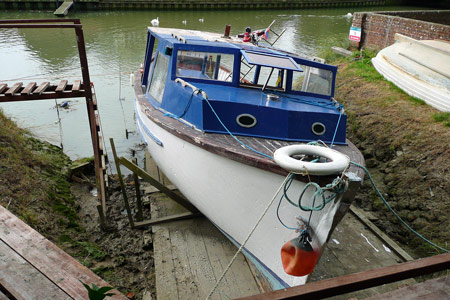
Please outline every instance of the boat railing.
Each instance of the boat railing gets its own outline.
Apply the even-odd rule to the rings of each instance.
[[[188,86],[189,87],[192,89],[194,94],[197,95],[200,93],[201,93],[204,98],[207,99],[208,99],[208,97],[205,91],[202,90],[187,82],[180,78],[176,78],[175,81],[177,83],[179,83],[184,87]]]

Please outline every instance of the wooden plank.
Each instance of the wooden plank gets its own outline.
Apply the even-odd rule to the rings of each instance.
[[[54,15],[62,17],[66,16],[69,10],[73,4],[73,1],[71,0],[66,0],[55,10]]]
[[[12,96],[13,95],[21,88],[23,84],[22,82],[17,82],[19,83],[15,83],[14,86],[8,89],[5,94],[8,95]]]
[[[438,255],[387,267],[346,275],[339,277],[311,283],[286,289],[248,297],[240,298],[240,300],[273,299],[317,299],[339,295],[367,288],[418,276],[424,275],[449,269],[450,267],[450,253]]]
[[[260,288],[243,254],[239,254],[219,286],[216,292],[225,296],[225,299],[247,296],[257,294],[263,292]],[[223,272],[235,254],[238,248],[222,235],[220,231],[204,218],[203,220],[197,222],[207,250],[209,260],[214,271],[216,279],[220,278]]]
[[[393,291],[377,295],[366,300],[390,300],[405,299],[414,300],[425,299],[442,300],[446,300],[450,299],[450,276],[446,276],[438,278],[429,280],[413,285],[400,288]]]
[[[21,94],[24,95],[29,95],[36,86],[37,85],[36,82],[31,82],[22,90]]]
[[[0,238],[10,247],[32,265],[62,289],[71,297],[75,299],[88,299],[87,291],[80,281],[84,282],[88,284],[94,283],[98,286],[110,285],[104,281],[69,255],[60,249],[33,229],[4,208],[0,205],[0,228],[5,228],[8,230],[0,230]],[[110,299],[120,299],[124,300],[128,299],[116,290],[112,291],[116,294]]]
[[[175,288],[177,283],[176,282],[172,257],[172,248],[170,244],[170,239],[169,228],[166,226],[153,226],[152,229],[154,239],[153,243],[154,247],[154,255],[156,279],[156,292],[158,296],[158,299],[179,299],[178,294],[178,290]],[[152,202],[151,211],[151,215],[152,219],[158,219],[156,218],[166,215]]]
[[[100,119],[98,114],[96,114],[95,117],[96,130],[99,132],[101,127],[100,126]],[[100,144],[101,146],[101,143]]]
[[[342,48],[340,47],[335,46],[331,47],[332,51],[336,53],[344,56],[349,57],[353,55],[353,52]]]
[[[51,82],[44,82],[35,90],[34,90],[33,94],[37,94],[40,95],[49,87],[50,83]]]
[[[69,297],[66,293],[37,270],[19,255],[9,247],[0,239],[0,271],[0,284],[6,288],[15,298],[34,299],[54,299],[69,300],[74,298]]]
[[[180,223],[179,222],[175,224],[167,224],[170,234],[170,241],[172,252],[172,258],[174,266],[174,273],[176,280],[176,288],[180,299],[199,299],[198,286],[196,280],[196,270],[191,268],[188,253],[192,250],[186,248],[187,243],[185,234],[186,228],[184,227],[179,227]],[[194,228],[196,223],[187,221],[182,224],[190,224],[188,231]]]
[[[9,296],[8,296],[2,292],[2,288],[0,283],[0,300],[9,300],[13,299],[13,296],[9,294]],[[5,292],[6,294],[6,291]]]
[[[67,80],[61,80],[57,87],[56,86],[55,92],[58,93],[62,93],[66,87],[68,82]]]
[[[352,205],[351,207],[350,205],[350,211],[362,222],[378,237],[387,244],[390,248],[391,249],[405,261],[410,261],[414,260],[409,254],[400,247],[391,239],[377,227],[367,218],[362,210]]]
[[[181,205],[190,211],[195,213],[199,210],[194,206],[187,200],[175,193],[171,190],[149,175],[149,174],[127,159],[123,157],[119,157],[119,162],[123,165],[154,186],[173,200]]]
[[[81,80],[75,80],[73,85],[72,87],[72,91],[76,92],[80,90],[81,84]]]
[[[7,88],[8,90],[8,87],[6,83],[1,83],[0,86],[0,94],[3,93]]]
[[[204,216],[200,213],[199,213],[183,212],[185,213],[176,214],[163,217],[154,219],[137,222],[133,223],[135,228],[140,228],[153,225],[161,224],[169,222],[173,222],[183,220]]]

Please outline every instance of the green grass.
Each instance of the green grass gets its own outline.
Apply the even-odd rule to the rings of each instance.
[[[441,112],[433,114],[433,119],[437,122],[444,122],[450,120],[450,112]]]

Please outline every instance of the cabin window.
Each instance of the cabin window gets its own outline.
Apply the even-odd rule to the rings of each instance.
[[[179,50],[177,57],[177,67],[176,75],[180,77],[196,78],[209,80],[226,81],[231,82],[232,78],[234,55],[230,54],[213,53],[209,53],[193,51],[187,51]]]
[[[168,67],[169,59],[164,55],[158,52],[156,57],[156,61],[154,66],[150,84],[149,89],[149,93],[154,99],[160,103],[162,102],[163,94],[168,72]]]
[[[318,94],[329,96],[331,96],[332,83],[333,79],[333,72],[331,71],[308,66],[302,66],[303,72],[293,72],[292,86],[292,90],[296,91],[300,91]]]
[[[241,75],[240,82],[242,86],[257,88],[268,88],[274,90],[285,91],[285,75],[286,73],[284,69],[280,69],[255,65],[249,65],[246,61],[242,60],[241,63]]]

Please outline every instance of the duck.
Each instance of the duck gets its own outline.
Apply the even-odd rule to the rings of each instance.
[[[199,19],[199,22],[203,23],[204,22],[204,18],[203,17]]]
[[[159,17],[158,17],[155,19],[151,20],[152,27],[153,26],[159,26]]]

